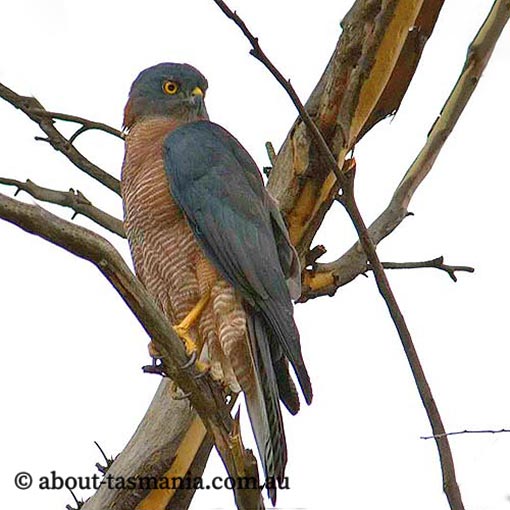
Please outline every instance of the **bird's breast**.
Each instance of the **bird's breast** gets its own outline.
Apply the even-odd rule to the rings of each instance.
[[[126,138],[126,152],[122,170],[121,187],[123,200],[125,228],[137,274],[162,307],[168,313],[168,304],[164,302],[169,291],[182,294],[182,307],[187,306],[186,302],[196,295],[196,278],[190,278],[193,267],[201,256],[201,251],[182,212],[173,199],[165,171],[163,157],[163,139],[175,126],[166,122],[147,121],[142,125],[135,125]],[[177,316],[181,315],[180,310],[175,310]]]
[[[176,127],[171,121],[154,119],[145,121],[133,127],[126,137],[126,151],[122,171],[121,183],[126,227],[129,241],[137,244],[144,241],[147,236],[147,228],[159,230],[166,230],[178,223],[185,222],[182,212],[172,198],[169,185],[165,171],[163,157],[163,142],[166,135]]]

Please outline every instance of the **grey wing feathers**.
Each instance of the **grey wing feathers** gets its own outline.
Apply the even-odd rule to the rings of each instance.
[[[298,256],[296,251],[290,240],[286,226],[280,212],[274,199],[270,196],[271,200],[270,213],[276,242],[281,266],[285,276],[291,299],[296,300],[301,296],[301,269]]]
[[[299,336],[293,317],[292,299],[299,295],[300,270],[296,253],[290,242],[286,228],[275,202],[267,192],[255,163],[238,141],[222,127],[208,121],[198,121],[180,126],[167,136],[164,143],[164,159],[166,172],[173,197],[184,213],[202,249],[220,273],[242,296],[247,310],[250,342],[260,388],[259,403],[264,409],[255,412],[252,396],[251,414],[260,427],[269,426],[276,436],[283,436],[278,400],[278,396],[292,412],[297,412],[299,405],[296,391],[288,372],[288,359],[293,366],[307,403],[312,399],[311,385],[302,357]],[[266,458],[276,470],[272,474],[277,474],[286,454],[282,451],[276,453],[276,442],[271,447],[259,432],[257,442],[260,452],[279,457],[277,461]]]
[[[288,239],[283,222],[274,202],[265,189],[262,179],[254,161],[236,139],[221,127],[208,121],[198,121],[181,126],[167,136],[164,146],[165,167],[174,199],[183,210],[202,248],[226,280],[232,284],[255,309],[261,310],[281,345],[286,356],[294,367],[307,402],[311,401],[311,389],[302,358],[298,332],[294,322],[289,290],[285,282],[289,278],[295,282],[296,278],[297,259]]]

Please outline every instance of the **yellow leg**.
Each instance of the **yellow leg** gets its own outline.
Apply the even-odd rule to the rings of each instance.
[[[196,323],[210,299],[210,291],[203,295],[198,302],[183,320],[177,325],[173,327],[175,331],[184,342],[188,355],[190,355],[198,350],[196,344],[189,334],[190,328]]]

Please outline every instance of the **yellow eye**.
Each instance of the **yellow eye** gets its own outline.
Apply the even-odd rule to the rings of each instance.
[[[169,80],[164,82],[163,87],[163,91],[167,94],[172,95],[176,94],[179,90],[179,85],[178,83],[174,81]]]

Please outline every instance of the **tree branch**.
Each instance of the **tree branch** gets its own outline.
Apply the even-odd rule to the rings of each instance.
[[[74,165],[87,174],[98,181],[111,190],[120,195],[120,185],[119,180],[106,172],[90,161],[77,150],[72,143],[55,127],[51,113],[46,111],[36,98],[19,95],[7,87],[0,83],[0,97],[4,99],[16,108],[21,110],[32,120],[37,123],[42,130],[47,136],[44,140],[48,142],[53,148],[66,156]],[[94,125],[96,129],[106,130],[105,125],[87,120],[85,125],[91,126]],[[61,120],[71,120],[79,122],[75,119],[85,120],[78,117],[55,114],[64,117],[69,117]],[[110,133],[117,131],[112,128],[108,128]],[[78,132],[73,135],[73,140],[78,136]]]
[[[201,377],[194,365],[184,369],[188,360],[183,344],[149,294],[132,273],[120,255],[110,243],[94,232],[55,216],[39,206],[25,204],[0,194],[0,218],[65,249],[77,256],[92,262],[113,286],[131,310],[154,343],[162,358],[163,370],[189,397],[191,404],[214,439],[216,447],[230,476],[236,478],[244,476],[259,477],[255,458],[250,450],[245,450],[238,434],[239,425],[231,416],[225,401],[225,396],[218,385],[208,375]],[[263,505],[259,489],[235,490],[236,505],[241,509],[262,509]]]
[[[38,112],[33,112],[35,113],[53,119],[76,123],[83,125],[69,138],[69,143],[73,143],[79,135],[89,130],[99,130],[112,135],[121,139],[124,139],[122,132],[104,123],[89,120],[78,116],[56,112],[50,112],[44,109],[43,109]]]
[[[457,435],[472,434],[493,434],[506,433],[510,433],[510,429],[505,429],[503,428],[498,430],[492,430],[488,429],[484,430],[467,430],[451,432],[445,433],[440,436],[435,435],[427,436],[421,436],[420,439],[424,440],[435,439],[438,437],[453,436]]]
[[[386,57],[387,53],[395,54],[395,48],[381,42],[391,40],[393,35],[401,36],[407,34],[398,59],[393,68],[388,64],[389,77],[383,91],[378,86],[379,100],[375,93],[370,102],[377,102],[373,109],[378,111],[366,120],[357,139],[380,119],[395,112],[415,71],[426,42],[432,31],[442,6],[443,0],[424,0],[411,30],[405,25],[392,24],[393,17],[388,12],[387,6],[381,11],[381,3],[368,0],[357,0],[342,21],[342,32],[334,52],[322,76],[306,104],[306,108],[335,155],[344,144],[349,120],[355,112],[354,104],[363,84],[372,73],[377,62],[389,62]],[[275,168],[270,177],[268,187],[280,204],[282,211],[288,222],[291,238],[302,260],[309,248],[326,214],[338,193],[339,183],[322,162],[312,138],[302,120],[298,118],[292,127],[279,153]],[[386,78],[388,74],[384,68],[382,75]]]
[[[404,176],[387,207],[372,224],[369,229],[370,236],[376,245],[391,233],[409,214],[407,209],[415,191],[431,170],[432,166],[449,135],[452,131],[478,83],[501,33],[510,16],[510,7],[508,1],[497,0],[469,48],[462,72],[456,84],[429,133],[426,142],[417,157]],[[345,285],[364,272],[366,267],[366,258],[359,241],[337,260],[325,264],[318,263],[312,271],[305,271],[303,282],[303,296],[305,300],[325,295],[332,296],[339,287]]]
[[[376,61],[371,68],[365,69],[361,66],[360,73],[365,73],[365,80],[351,81],[352,88],[345,93],[349,100],[340,111],[351,114],[343,119],[343,140],[336,160],[319,130],[302,104],[289,81],[285,79],[262,51],[257,38],[253,36],[239,16],[230,10],[222,0],[214,0],[224,13],[235,22],[252,45],[251,54],[265,65],[289,95],[315,142],[322,161],[326,164],[329,171],[337,177],[342,189],[342,202],[357,231],[360,243],[373,271],[379,291],[385,301],[400,338],[414,377],[416,385],[433,431],[435,435],[445,434],[444,426],[423,370],[406,323],[397,303],[377,254],[374,241],[371,239],[357,205],[354,194],[354,170],[346,174],[343,170],[345,157],[365,125],[388,81],[401,49],[405,41],[405,27],[413,26],[423,2],[390,2],[381,9],[381,17],[387,16],[392,20],[383,34],[374,34],[373,39],[386,51],[385,70]],[[463,510],[464,506],[456,479],[454,463],[447,437],[437,437],[436,444],[438,449],[443,477],[443,487],[452,510]],[[378,66],[377,73],[371,73]]]
[[[382,262],[383,267],[386,269],[405,269],[428,268],[435,268],[446,272],[454,282],[457,282],[456,272],[466,272],[473,273],[475,269],[469,266],[457,266],[444,264],[444,257],[441,256],[430,260],[418,262]],[[371,266],[367,264],[367,270],[372,270]]]
[[[24,182],[13,179],[0,177],[0,184],[17,187],[16,196],[19,191],[24,191],[36,199],[46,202],[70,208],[76,212],[72,217],[73,220],[76,215],[80,214],[90,219],[102,227],[118,235],[123,238],[126,238],[122,221],[96,207],[78,190],[71,188],[67,191],[59,191],[46,188],[40,186],[28,179]]]

